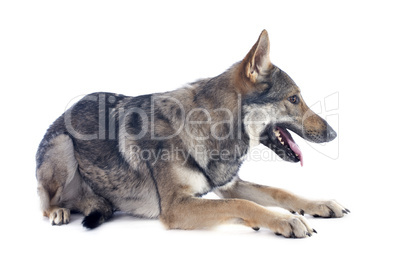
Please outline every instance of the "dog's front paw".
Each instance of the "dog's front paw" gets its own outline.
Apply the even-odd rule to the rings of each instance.
[[[351,212],[346,208],[341,205],[334,200],[330,200],[328,201],[312,201],[308,203],[306,207],[302,211],[309,214],[314,216],[314,217],[335,218],[340,218],[347,214]]]
[[[293,215],[279,215],[274,221],[270,228],[276,235],[281,235],[287,238],[300,238],[311,237],[313,233],[318,233],[309,226],[305,218],[301,216]]]

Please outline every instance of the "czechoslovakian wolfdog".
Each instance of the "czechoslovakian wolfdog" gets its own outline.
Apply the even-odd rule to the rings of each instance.
[[[133,97],[109,93],[95,93],[86,96],[70,108],[53,123],[47,131],[38,149],[36,174],[42,211],[53,225],[68,224],[71,211],[82,213],[85,217],[82,223],[85,228],[95,228],[110,218],[116,210],[140,217],[157,218],[169,229],[195,229],[206,228],[224,223],[239,223],[257,230],[261,227],[270,229],[277,234],[287,237],[299,238],[311,236],[314,231],[302,215],[307,214],[323,217],[342,217],[350,211],[334,201],[314,201],[300,197],[282,189],[259,185],[241,180],[238,176],[238,171],[250,148],[261,143],[272,150],[285,161],[303,163],[303,155],[288,130],[292,131],[308,141],[319,143],[333,140],[338,135],[324,120],[309,109],[300,94],[300,90],[287,74],[271,63],[268,33],[264,30],[245,58],[220,75],[195,82],[174,91]],[[223,199],[204,199],[200,197],[211,190]],[[262,206],[275,206],[290,210],[289,214],[269,210]]]

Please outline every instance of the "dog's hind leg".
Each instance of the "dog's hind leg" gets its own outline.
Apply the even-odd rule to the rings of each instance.
[[[38,165],[36,173],[38,183],[38,187],[37,189],[41,204],[41,208],[45,217],[49,217],[51,224],[55,225],[68,224],[70,217],[70,211],[67,207],[68,197],[65,193],[65,188],[71,184],[76,176],[77,168],[78,164],[74,156],[74,150],[72,141],[69,136],[63,134],[55,137],[46,143],[46,145],[42,145],[38,152]]]
[[[51,201],[49,197],[49,193],[42,184],[39,184],[38,189],[38,194],[40,198],[41,203],[41,207],[44,216],[49,217],[49,219],[52,225],[57,225],[68,224],[70,219],[70,210],[66,208],[59,207],[58,205],[50,205],[50,203],[55,201]],[[52,200],[57,199],[59,199],[62,191],[62,189],[60,186],[52,198]]]
[[[38,163],[37,172],[38,188],[37,188],[43,214],[48,217],[52,225],[60,225],[69,223],[70,217],[70,210],[78,211],[86,216],[83,221],[83,226],[89,228],[95,228],[111,217],[113,213],[112,205],[104,198],[95,194],[86,182],[82,178],[78,169],[78,163],[74,154],[74,147],[71,138],[63,134],[55,137],[40,147],[38,154]]]

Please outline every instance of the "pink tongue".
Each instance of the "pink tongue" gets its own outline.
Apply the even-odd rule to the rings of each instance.
[[[300,149],[296,143],[294,141],[290,134],[287,130],[284,130],[278,127],[278,129],[283,137],[285,138],[288,144],[294,153],[297,154],[300,161],[301,166],[303,166],[303,158],[302,153]]]

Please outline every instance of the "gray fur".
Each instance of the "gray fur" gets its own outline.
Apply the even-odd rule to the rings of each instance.
[[[200,196],[236,181],[239,168],[251,145],[261,142],[278,153],[277,147],[272,138],[274,127],[279,124],[291,129],[303,137],[320,142],[325,140],[327,128],[321,128],[310,134],[304,130],[300,115],[291,113],[297,109],[285,110],[286,106],[291,107],[286,100],[287,96],[300,92],[290,77],[278,68],[272,65],[261,73],[250,92],[242,92],[245,88],[238,83],[237,75],[245,62],[239,62],[217,77],[201,80],[170,92],[131,97],[110,93],[96,93],[88,95],[74,105],[55,121],[46,132],[37,152],[37,170],[38,190],[44,214],[50,217],[53,224],[63,224],[68,222],[69,210],[78,211],[86,216],[83,223],[86,227],[93,228],[110,218],[115,210],[122,211],[135,216],[155,218],[167,211],[169,204],[166,195],[174,195],[176,188],[184,189],[191,196]],[[268,50],[261,50],[261,53],[268,54]],[[285,160],[289,160],[286,155],[281,155]],[[266,64],[268,58],[261,58]],[[323,126],[327,123],[321,119]]]

